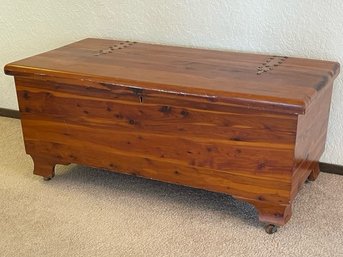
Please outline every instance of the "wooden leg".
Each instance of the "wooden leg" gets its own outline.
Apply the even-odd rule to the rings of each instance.
[[[292,211],[291,204],[280,204],[270,203],[262,201],[247,199],[243,199],[235,197],[240,200],[242,200],[248,202],[253,205],[254,205],[259,214],[259,221],[268,225],[265,228],[267,233],[271,234],[276,232],[276,230],[277,226],[281,226],[286,224],[291,217],[292,213]]]
[[[308,178],[309,181],[315,181],[317,178],[320,172],[319,163],[317,162],[312,166],[312,170]]]
[[[32,172],[36,175],[38,175],[44,177],[44,180],[49,180],[54,177],[55,173],[54,169],[56,164],[52,161],[46,158],[37,157],[33,157],[34,167],[34,171]]]
[[[286,224],[291,217],[292,214],[291,205],[284,205],[264,204],[263,204],[258,203],[254,204],[259,214],[259,218],[260,222],[281,226]]]

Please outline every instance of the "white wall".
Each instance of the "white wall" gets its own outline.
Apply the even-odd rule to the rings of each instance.
[[[179,0],[86,0],[0,0],[0,63],[2,67],[9,62],[58,47],[85,37],[94,37],[111,38],[218,49],[223,49],[306,57],[339,61],[343,65],[343,0]],[[321,161],[343,165],[343,83],[341,74],[335,84],[326,149]],[[0,108],[18,109],[13,80],[1,72],[0,77]]]

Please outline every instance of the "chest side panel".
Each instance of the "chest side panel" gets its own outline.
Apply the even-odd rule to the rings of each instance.
[[[22,120],[26,151],[33,156],[48,152],[61,162],[78,163],[141,176],[168,182],[182,184],[230,194],[250,199],[266,200],[279,203],[288,202],[294,156],[294,148],[296,132],[297,117],[289,115],[253,110],[230,104],[216,103],[214,99],[199,98],[195,96],[144,90],[137,88],[128,88],[105,84],[97,84],[81,90],[78,85],[20,78],[15,78]]]
[[[292,195],[294,198],[304,181],[308,178],[310,172],[314,169],[314,165],[317,165],[320,158],[325,148],[330,107],[333,85],[330,83],[318,93],[317,97],[312,103],[305,115],[299,115],[298,122],[295,153],[295,167],[293,177]]]

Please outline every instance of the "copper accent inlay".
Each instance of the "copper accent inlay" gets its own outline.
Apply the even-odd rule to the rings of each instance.
[[[286,56],[273,56],[266,59],[266,60],[261,66],[257,67],[257,75],[260,75],[267,72],[272,70],[282,64],[288,57]]]
[[[96,56],[112,53],[115,50],[119,50],[132,46],[132,45],[137,43],[138,42],[122,41],[115,44],[108,47],[109,48],[99,50],[95,55]]]

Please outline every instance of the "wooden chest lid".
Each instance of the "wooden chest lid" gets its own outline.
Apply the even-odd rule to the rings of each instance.
[[[224,102],[230,104],[241,105],[251,108],[294,114],[303,114],[311,102],[325,86],[330,84],[339,72],[339,64],[335,62],[276,56],[177,47],[122,41],[99,39],[85,39],[57,49],[5,65],[5,73],[14,76],[34,77],[41,76],[52,78],[79,79],[82,87],[82,81],[89,80],[101,83],[109,83],[148,90],[157,90],[161,92],[210,98],[211,101]]]

